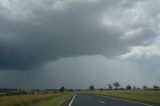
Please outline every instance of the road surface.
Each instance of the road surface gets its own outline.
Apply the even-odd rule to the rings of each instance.
[[[153,105],[145,104],[143,103],[135,102],[127,100],[119,99],[111,97],[105,96],[96,95],[92,94],[80,93],[76,93],[75,95],[70,102],[64,105],[65,106],[155,106]]]

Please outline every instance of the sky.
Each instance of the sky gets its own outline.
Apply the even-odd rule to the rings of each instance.
[[[85,89],[92,85],[96,88],[107,88],[107,85],[118,81],[122,87],[129,85],[140,87],[146,85],[150,87],[154,85],[160,85],[160,38],[160,0],[0,0],[0,88],[28,88],[32,89],[37,88],[43,89],[50,88],[60,88],[61,86],[65,86],[65,88],[78,89]]]

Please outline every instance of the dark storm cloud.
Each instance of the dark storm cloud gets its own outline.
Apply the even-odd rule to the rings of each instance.
[[[148,78],[144,78],[143,73],[139,73],[139,71],[135,66],[130,64],[130,63],[112,59],[107,59],[102,56],[98,56],[93,55],[95,56],[83,56],[71,58],[67,58],[59,59],[58,61],[50,62],[36,69],[38,71],[0,71],[0,76],[1,74],[0,80],[0,84],[2,87],[17,88],[23,88],[28,89],[30,88],[35,89],[40,88],[44,89],[49,88],[55,88],[59,89],[61,86],[65,86],[65,88],[80,89],[84,89],[88,88],[89,85],[93,84],[97,88],[106,88],[108,83],[112,83],[116,81],[120,81],[122,87],[128,84],[133,84],[140,87],[145,83],[146,79],[149,79],[150,74],[146,76]]]
[[[150,24],[148,25],[143,25],[143,22],[137,23],[142,20],[136,19],[132,21],[127,23],[126,20],[133,16],[130,13],[136,14],[132,11],[135,8],[139,8],[137,1],[121,0],[82,0],[34,0],[36,1],[28,0],[29,1],[21,0],[14,1],[10,0],[1,0],[0,3],[0,69],[16,69],[16,70],[32,68],[43,64],[46,62],[53,61],[65,57],[71,57],[89,55],[103,55],[109,57],[117,56],[124,53],[128,52],[128,46],[138,44],[142,44],[142,42],[149,38],[149,35],[153,34],[153,36],[156,36],[154,29],[150,28]],[[130,39],[130,36],[126,34],[129,30],[133,31],[142,26],[149,28],[148,36],[143,29],[138,32],[135,32],[142,36],[138,37],[134,37],[134,39]],[[138,28],[136,24],[140,24]],[[135,24],[132,23],[135,22]]]

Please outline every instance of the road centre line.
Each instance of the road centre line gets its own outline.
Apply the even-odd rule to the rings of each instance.
[[[105,102],[101,101],[98,102],[105,104]]]
[[[102,95],[97,95],[101,97],[106,97],[112,99],[123,101],[129,102],[133,103],[140,104],[148,106],[155,106],[153,105],[140,102],[132,101],[133,100],[120,99],[115,97]]]
[[[140,102],[137,102],[129,100],[116,98],[112,98],[115,99],[117,99],[118,100],[130,102],[138,104],[140,104],[148,106],[155,106],[153,105]]]
[[[93,94],[93,95],[101,97],[104,97],[109,99],[122,101],[134,103],[139,104],[146,106],[156,106],[154,105],[153,105],[145,103],[133,101],[132,100],[122,99],[110,96],[101,95],[97,95]],[[74,100],[76,96],[76,93],[70,102],[68,106],[71,106],[72,105]],[[100,100],[101,101],[97,101],[103,104],[107,104],[106,103]],[[90,98],[93,96],[89,95],[87,96]]]

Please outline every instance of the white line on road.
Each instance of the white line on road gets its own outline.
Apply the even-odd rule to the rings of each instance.
[[[130,102],[138,104],[140,104],[148,106],[155,106],[153,105],[147,104],[145,103],[137,102],[129,100],[121,99],[117,98],[113,98],[113,99],[117,99],[118,100]]]
[[[109,96],[102,96],[105,97],[112,99],[123,101],[129,102],[133,103],[140,104],[147,106],[155,106],[153,105],[140,102],[133,101],[131,100],[121,99]],[[98,95],[101,96],[103,95]]]
[[[98,102],[105,104],[105,102],[101,101]]]
[[[147,106],[156,106],[154,105],[153,105],[145,103],[133,101],[132,100],[122,99],[110,96],[99,95],[95,95],[101,97],[106,97],[112,99],[123,101],[129,102],[133,103],[140,104]]]
[[[73,102],[74,98],[75,100],[76,95],[75,93],[75,95],[72,99],[68,106],[71,106]]]

